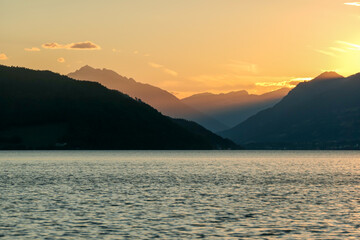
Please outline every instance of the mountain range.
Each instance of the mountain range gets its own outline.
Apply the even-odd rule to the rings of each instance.
[[[221,149],[238,148],[235,144],[214,134],[195,123],[168,117],[163,115],[153,108],[140,100],[136,100],[118,91],[109,89],[98,83],[86,81],[80,81],[48,71],[38,71],[16,67],[9,67],[0,65],[0,107],[1,111],[0,124],[0,149]]]
[[[233,127],[246,120],[246,119],[262,110],[266,109],[273,106],[280,101],[283,97],[287,95],[290,90],[289,88],[283,88],[278,90],[260,95],[250,94],[246,91],[238,91],[227,93],[218,94],[206,93],[201,93],[182,99],[182,102],[198,110],[228,126]]]
[[[274,106],[262,111],[231,129],[221,133],[222,137],[227,137],[239,144],[243,144],[246,148],[263,149],[359,149],[360,139],[360,74],[356,74],[346,78],[334,72],[325,72],[309,82],[303,82],[289,92],[290,93]]]
[[[153,107],[165,115],[175,118],[181,118],[196,122],[200,124],[204,127],[214,132],[220,132],[231,128],[245,120],[249,117],[262,110],[272,106],[288,93],[290,89],[285,88],[272,92],[260,95],[249,94],[245,91],[240,91],[223,94],[200,93],[180,100],[175,96],[169,92],[153,85],[138,82],[131,78],[124,77],[112,70],[94,68],[87,65],[67,75],[70,77],[79,80],[98,82],[110,89],[114,89],[124,93],[134,98],[140,99]]]
[[[130,96],[131,97],[139,99],[155,108],[163,114],[175,118],[182,118],[196,122],[209,129],[215,132],[230,128],[222,123],[200,112],[185,104],[172,94],[160,88],[151,85],[138,82],[131,78],[127,78],[109,69],[96,69],[89,66],[85,66],[67,75],[70,77],[79,80],[98,82],[108,88],[117,90]]]
[[[360,93],[360,73],[346,78],[334,72],[325,72],[310,81],[301,83],[291,90],[284,89],[261,95],[253,95],[243,91],[233,92],[226,94],[199,94],[180,100],[164,90],[123,77],[110,70],[85,67],[71,74],[82,80],[77,80],[48,71],[38,71],[16,67],[0,66],[0,106],[1,110],[0,127],[0,149],[217,149],[239,149],[238,144],[246,149],[360,149]],[[143,101],[145,100],[180,115],[189,113],[202,115],[230,125],[239,122],[235,127],[219,133],[221,137],[192,121],[166,116]],[[173,103],[167,104],[161,102],[161,99],[172,99]],[[127,94],[109,88],[124,88]],[[145,98],[139,99],[140,94]]]

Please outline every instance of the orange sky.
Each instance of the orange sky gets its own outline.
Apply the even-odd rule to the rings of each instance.
[[[207,0],[150,0],[75,0],[52,1],[46,0],[1,0],[0,5],[0,64],[22,66],[37,69],[47,69],[66,74],[86,64],[95,67],[112,69],[125,76],[161,87],[182,97],[199,92],[225,92],[243,89],[259,93],[274,89],[315,76],[326,70],[335,70],[346,76],[360,71],[360,3],[340,0]]]

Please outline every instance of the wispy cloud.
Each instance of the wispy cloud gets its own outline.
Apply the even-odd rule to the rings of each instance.
[[[313,50],[315,51],[322,54],[333,57],[337,57],[341,54],[345,54],[350,52],[353,51],[360,51],[360,45],[344,41],[336,41],[334,42],[338,45],[334,46],[328,47],[329,50],[315,49]]]
[[[343,53],[349,52],[345,50],[337,47],[330,47],[331,50]]]
[[[66,45],[64,45],[53,42],[54,43],[46,43],[42,44],[43,49],[44,48],[51,49],[62,49],[66,48]]]
[[[154,68],[163,68],[163,65],[158,64],[156,63],[151,62],[147,63],[150,64],[148,65]]]
[[[259,82],[255,84],[256,86],[265,87],[279,87],[284,88],[282,87],[292,88],[296,86],[301,82],[304,82],[312,80],[314,78],[293,78],[293,79],[277,82]]]
[[[360,2],[352,2],[348,3],[344,3],[345,5],[356,6],[360,7]]]
[[[351,43],[344,41],[337,41],[337,43],[342,44],[348,46],[348,49],[351,50],[360,50],[360,45],[352,43]]]
[[[31,47],[33,48],[24,48],[25,51],[33,52],[40,51],[40,49],[36,47]]]
[[[66,62],[65,61],[65,59],[61,57],[62,58],[58,58],[57,61],[57,62],[62,63]]]
[[[171,75],[175,77],[179,75],[178,74],[177,72],[166,67],[160,64],[155,63],[153,62],[149,62],[148,65],[153,68],[160,69],[165,73]]]
[[[163,70],[164,72],[173,76],[178,76],[178,73],[177,72],[170,69],[164,68]]]
[[[0,55],[0,60],[7,60],[8,58],[6,54],[2,53]]]
[[[318,49],[315,49],[316,52],[329,56],[336,57],[336,54],[332,52],[322,50]]]
[[[89,41],[83,41],[85,42],[81,42],[66,44],[61,44],[54,42],[50,43],[46,43],[42,44],[42,47],[46,49],[58,49],[77,50],[100,50],[101,48],[100,46],[96,44]]]

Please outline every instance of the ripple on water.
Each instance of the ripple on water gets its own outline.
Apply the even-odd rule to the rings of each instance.
[[[33,239],[58,238],[111,239],[134,238],[138,239],[159,238],[198,238],[305,239],[309,238],[318,239],[328,238],[333,239],[360,238],[359,212],[360,196],[359,190],[360,176],[360,153],[356,152],[173,152],[118,152],[0,152],[0,238],[5,239]]]

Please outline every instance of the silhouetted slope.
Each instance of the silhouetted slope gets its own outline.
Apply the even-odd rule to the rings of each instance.
[[[224,132],[221,136],[226,136],[240,144],[246,144],[250,147],[257,148],[282,148],[305,149],[355,149],[359,148],[360,140],[360,74],[358,74],[345,78],[333,72],[327,72],[309,82],[301,83],[294,89],[280,102],[272,108],[263,111],[254,116],[232,129]]]
[[[193,109],[180,101],[180,100],[170,93],[164,90],[154,86],[137,82],[133,79],[124,77],[111,70],[105,69],[95,69],[89,66],[85,66],[74,72],[67,75],[70,77],[78,80],[82,80],[98,82],[111,89],[114,89],[129,95],[129,96],[140,99],[158,110],[165,115],[176,118],[183,118],[194,121],[213,131],[218,131],[227,129],[228,127],[221,123],[207,116],[200,112]]]
[[[240,91],[223,94],[216,94],[206,93],[198,94],[182,99],[184,103],[227,125],[232,127],[242,122],[251,116],[259,112],[260,111],[273,106],[280,101],[283,97],[287,95],[290,89],[286,88],[283,88],[278,90],[260,95],[249,94],[247,91]]]
[[[198,124],[197,123],[186,120],[180,119],[173,119],[174,122],[188,130],[193,133],[206,139],[214,146],[218,149],[240,149],[240,147],[235,144],[230,140],[228,139],[224,139],[221,137],[215,134]]]
[[[216,149],[222,146],[221,138],[216,146],[209,140],[198,134],[194,134],[174,122],[171,118],[163,116],[156,110],[144,103],[135,100],[117,91],[108,89],[98,83],[79,81],[47,71],[36,71],[23,68],[0,66],[0,107],[1,111],[0,124],[0,149],[44,149],[51,148],[78,149]],[[228,141],[223,140],[224,148],[228,148]]]

